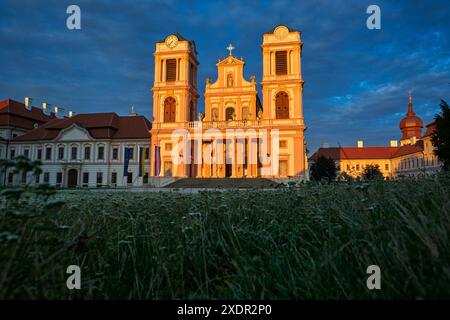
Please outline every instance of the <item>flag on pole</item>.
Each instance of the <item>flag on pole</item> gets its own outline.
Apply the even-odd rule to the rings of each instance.
[[[155,146],[155,176],[159,176],[161,168],[160,150],[160,146]]]
[[[128,169],[130,158],[130,148],[125,147],[124,154],[124,169],[123,176],[128,176]]]
[[[140,147],[139,167],[139,176],[145,176],[146,172],[145,162],[146,160],[146,147]]]

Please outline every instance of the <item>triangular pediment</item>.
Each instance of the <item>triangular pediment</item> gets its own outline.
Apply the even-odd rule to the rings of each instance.
[[[230,55],[225,58],[221,60],[217,63],[217,66],[226,65],[243,65],[244,63],[243,58],[242,60],[238,58],[231,55]]]
[[[76,124],[72,124],[72,125],[62,130],[61,130],[59,134],[55,140],[60,141],[88,141],[92,140],[92,137],[86,129]]]

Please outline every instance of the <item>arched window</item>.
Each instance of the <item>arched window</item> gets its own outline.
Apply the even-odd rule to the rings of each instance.
[[[176,102],[174,98],[173,97],[169,97],[165,99],[164,106],[164,122],[175,122],[176,106]]]
[[[226,121],[233,120],[234,120],[234,108],[230,107],[229,107],[227,108],[226,109]]]
[[[275,101],[276,111],[276,118],[279,119],[288,119],[289,117],[289,98],[286,92],[280,91],[282,92],[277,93]]]

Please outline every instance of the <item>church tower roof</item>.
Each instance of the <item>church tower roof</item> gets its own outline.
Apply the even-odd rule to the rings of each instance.
[[[406,115],[400,122],[399,126],[402,132],[402,140],[407,139],[411,139],[409,138],[415,137],[419,138],[423,134],[421,134],[423,126],[423,122],[415,113],[413,109],[412,97],[410,92],[409,96],[408,111]]]

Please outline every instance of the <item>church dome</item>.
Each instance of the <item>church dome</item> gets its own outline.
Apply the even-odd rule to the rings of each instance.
[[[404,139],[408,139],[413,137],[417,137],[417,138],[421,137],[421,134],[423,126],[423,121],[417,116],[416,115],[413,110],[412,99],[411,94],[409,97],[408,111],[405,117],[400,121],[400,125],[399,126],[402,132],[402,140]]]

